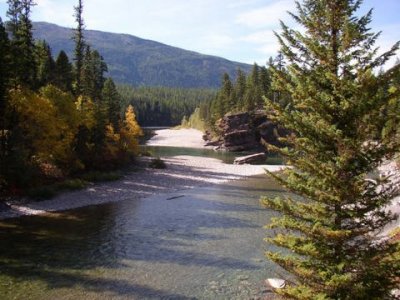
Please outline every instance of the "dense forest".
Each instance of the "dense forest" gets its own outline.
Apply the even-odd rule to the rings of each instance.
[[[33,186],[64,179],[69,176],[91,170],[110,170],[132,160],[138,151],[138,138],[142,133],[137,123],[132,106],[127,106],[124,113],[121,113],[121,98],[112,79],[104,77],[108,66],[98,51],[90,47],[85,41],[82,0],[74,9],[77,26],[72,37],[75,45],[73,64],[64,51],[60,51],[55,60],[46,41],[35,41],[32,34],[31,10],[35,4],[33,0],[8,0],[8,20],[4,23],[0,20],[0,158],[1,165],[0,174],[0,194],[17,193]]]
[[[128,85],[118,85],[117,88],[122,100],[121,105],[125,107],[132,105],[135,109],[137,120],[141,126],[175,126],[179,124],[184,117],[190,115],[196,108],[204,103],[208,103],[216,96],[216,90],[210,89],[187,89],[179,88],[157,87],[139,87],[135,88]]]

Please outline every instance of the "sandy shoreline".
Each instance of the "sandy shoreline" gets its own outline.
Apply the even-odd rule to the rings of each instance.
[[[211,158],[187,156],[175,156],[173,157],[163,158],[167,165],[167,169],[160,170],[152,169],[147,169],[125,175],[122,179],[114,182],[108,182],[94,185],[83,190],[64,193],[50,200],[11,205],[9,209],[0,211],[0,219],[14,218],[26,215],[35,215],[67,210],[87,206],[126,200],[135,200],[141,198],[145,198],[155,195],[166,195],[181,190],[189,189],[208,184],[217,184],[232,180],[236,180],[265,173],[265,169],[272,171],[278,171],[284,166],[250,165],[228,165],[217,159]],[[201,132],[193,129],[186,129],[182,130],[163,130],[157,131],[158,135],[150,141],[149,145],[157,145],[202,148],[204,143],[201,137]]]
[[[156,130],[156,135],[149,140],[147,145],[152,146],[169,146],[173,147],[196,148],[205,148],[205,142],[202,137],[203,137],[203,133],[201,131],[194,129],[181,129],[177,130],[173,129],[163,129],[161,130]]]

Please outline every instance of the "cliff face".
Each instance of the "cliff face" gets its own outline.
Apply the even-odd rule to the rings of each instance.
[[[209,145],[215,145],[217,150],[223,150],[235,152],[237,151],[256,150],[263,150],[262,141],[278,146],[283,146],[278,142],[278,137],[286,135],[287,131],[277,126],[270,121],[268,119],[264,111],[257,111],[253,112],[245,112],[233,114],[227,114],[217,122],[217,127],[220,134],[219,140],[210,142]]]

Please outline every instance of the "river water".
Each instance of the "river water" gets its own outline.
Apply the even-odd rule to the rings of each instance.
[[[139,200],[114,203],[77,209],[55,214],[25,217],[0,222],[0,299],[249,299],[273,296],[265,289],[264,278],[276,277],[280,270],[271,262],[264,258],[263,251],[271,246],[262,241],[266,234],[264,227],[274,214],[260,206],[259,199],[262,195],[276,196],[283,193],[282,189],[263,174],[245,180],[201,187],[166,195],[161,195]]]

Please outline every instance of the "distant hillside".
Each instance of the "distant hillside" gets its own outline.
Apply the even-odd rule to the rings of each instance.
[[[250,71],[251,65],[234,62],[219,57],[204,55],[133,36],[125,34],[119,34],[88,30],[85,33],[88,44],[99,51],[109,66],[109,75],[113,77],[116,82],[137,85],[179,87],[195,87],[214,88],[220,86],[223,72],[227,72],[234,79],[238,67],[246,72]],[[51,46],[55,57],[60,50],[64,50],[71,57],[74,45],[71,39],[72,33],[70,29],[43,22],[35,22],[34,27],[34,35],[36,39],[45,39]]]

